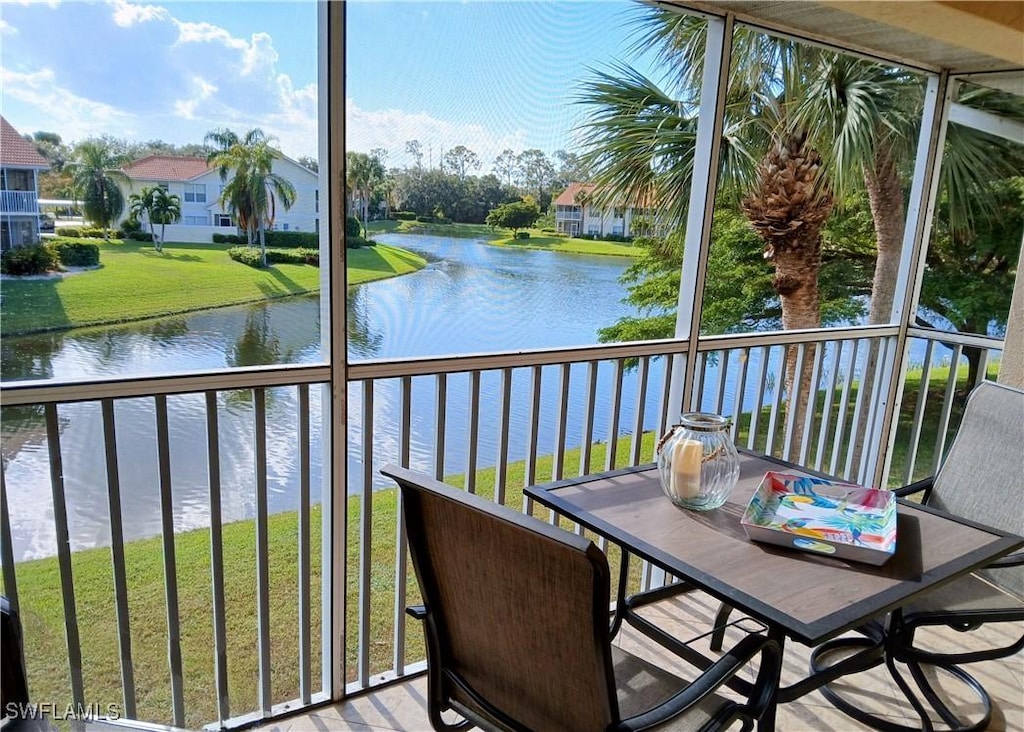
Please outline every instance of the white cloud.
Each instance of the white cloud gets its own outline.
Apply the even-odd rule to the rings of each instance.
[[[179,32],[178,38],[175,45],[181,44],[218,42],[228,47],[239,49],[244,49],[249,46],[244,40],[233,37],[226,29],[207,22],[184,22],[172,19]]]
[[[423,164],[427,165],[431,160],[436,167],[443,151],[458,145],[464,145],[480,157],[482,173],[490,172],[492,161],[505,149],[522,150],[526,147],[526,132],[520,129],[507,134],[497,134],[478,124],[456,123],[434,117],[425,112],[409,112],[397,109],[375,110],[363,110],[350,97],[346,102],[346,136],[348,149],[362,151],[383,147],[389,151],[388,164],[399,166],[410,165],[414,162],[405,152],[405,142],[414,139],[420,142],[424,157]]]
[[[0,84],[3,88],[5,96],[44,110],[45,124],[41,123],[35,126],[41,129],[54,129],[66,140],[116,133],[123,134],[134,126],[132,116],[112,106],[81,97],[58,84],[53,70],[46,67],[30,73],[19,72],[0,66]]]
[[[12,26],[2,18],[0,18],[0,35],[14,35],[18,33],[18,30]]]
[[[210,98],[217,91],[217,87],[204,79],[203,77],[197,75],[192,78],[192,95],[186,99],[179,99],[174,102],[174,110],[175,114],[186,119],[194,119],[197,107],[204,101]]]
[[[166,8],[150,5],[131,4],[125,0],[111,0],[110,4],[114,7],[113,18],[118,27],[127,28],[143,23],[159,20],[167,20],[170,16]]]

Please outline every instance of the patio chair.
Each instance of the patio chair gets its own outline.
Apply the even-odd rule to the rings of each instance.
[[[921,701],[894,665],[894,661],[905,662],[925,701],[950,729],[959,732],[986,729],[991,718],[991,701],[985,689],[960,665],[1010,656],[1024,650],[1024,635],[1003,647],[978,647],[955,652],[941,652],[927,647],[916,631],[927,626],[944,626],[966,633],[991,623],[1024,622],[1024,553],[1017,553],[998,560],[979,571],[925,595],[892,616],[884,641],[886,665],[920,716],[927,713]],[[960,427],[937,475],[897,490],[899,496],[922,494],[923,504],[1017,535],[1024,535],[1024,452],[1024,390],[986,381],[975,388],[968,399]],[[957,678],[979,697],[983,717],[975,722],[964,721],[940,697],[929,678],[928,666],[940,668]],[[856,718],[875,728],[893,730],[908,729],[857,710]],[[837,698],[831,690],[822,689],[834,704]]]
[[[597,730],[716,730],[738,723],[749,730],[774,699],[780,668],[779,645],[760,634],[751,634],[691,683],[612,645],[609,621],[610,583],[607,558],[591,541],[401,467],[387,466],[381,471],[400,485],[410,552],[424,603],[407,611],[424,622],[428,669],[428,714],[434,730],[460,730],[476,725],[487,730],[566,732]],[[715,691],[760,654],[759,672],[752,698],[737,702],[718,695]]]

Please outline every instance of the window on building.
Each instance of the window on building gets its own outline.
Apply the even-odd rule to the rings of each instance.
[[[207,217],[201,216],[184,216],[182,220],[182,224],[193,226],[203,226],[208,225]]]
[[[185,184],[184,191],[184,201],[187,202],[204,203],[207,201],[206,188],[206,184]]]
[[[233,226],[230,215],[224,214],[216,214],[214,218],[214,225],[221,227],[229,227]]]
[[[623,219],[624,217],[625,209],[621,207],[615,207],[613,211],[613,218],[618,219]]]

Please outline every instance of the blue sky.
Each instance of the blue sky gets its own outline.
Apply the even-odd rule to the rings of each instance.
[[[277,136],[284,151],[293,157],[317,154],[316,4],[310,1],[278,2],[19,2],[4,2],[0,6],[0,102],[4,115],[20,132],[56,131],[68,142],[103,133],[135,140],[162,139],[173,143],[200,142],[207,130],[224,125],[242,131],[256,125]],[[637,16],[637,8],[627,0],[523,2],[357,2],[348,3],[348,72],[346,98],[349,149],[387,148],[389,165],[409,164],[404,142],[417,138],[436,164],[442,151],[462,143],[479,154],[485,169],[502,150],[571,148],[581,110],[571,102],[586,69],[624,58],[630,42],[628,20]]]

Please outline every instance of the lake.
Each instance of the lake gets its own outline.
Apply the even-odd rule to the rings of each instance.
[[[377,239],[422,253],[431,261],[425,269],[409,275],[360,285],[349,292],[348,352],[351,360],[437,355],[593,344],[599,329],[631,311],[620,301],[626,292],[618,281],[629,260],[495,247],[471,240],[421,236],[381,235]],[[313,296],[213,310],[123,325],[3,339],[1,376],[5,380],[129,376],[276,363],[318,363],[320,356],[319,297]],[[3,413],[3,457],[17,559],[51,555],[55,545],[45,429],[39,410],[6,408]],[[79,549],[109,543],[100,405],[87,403],[60,407],[61,441],[72,548]],[[160,532],[154,408],[152,398],[117,401],[118,461],[127,539],[156,535]],[[184,530],[209,525],[204,401],[202,395],[168,397],[175,529]],[[252,395],[246,391],[220,395],[221,478],[224,519],[230,521],[254,516]],[[273,512],[297,509],[298,468],[295,457],[296,390],[284,388],[267,390],[269,510]],[[447,473],[460,472],[466,464],[468,375],[448,377],[448,416],[445,463]],[[384,380],[375,389],[375,462],[393,459],[399,407],[398,383]],[[426,468],[433,453],[433,390],[416,378],[413,387],[412,465]],[[481,423],[478,466],[495,464],[499,373],[487,372],[481,376]],[[525,458],[526,432],[528,373],[515,373],[509,459]],[[361,492],[361,389],[355,383],[350,389],[349,493]],[[558,381],[556,370],[545,370],[542,394],[543,412],[538,443],[553,448]],[[311,392],[313,486],[322,471],[320,389]],[[600,369],[595,420],[599,426],[610,408],[610,368]],[[568,445],[580,445],[584,417],[573,399],[568,417]],[[627,373],[621,402],[630,410],[635,402],[635,378]],[[661,368],[654,368],[649,389],[660,389]],[[574,373],[575,386],[582,388],[582,374]],[[647,417],[653,426],[655,398]]]

